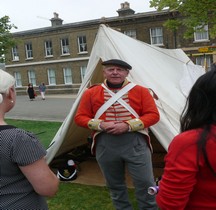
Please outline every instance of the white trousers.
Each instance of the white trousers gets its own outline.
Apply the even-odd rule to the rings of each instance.
[[[45,99],[45,92],[40,92],[41,94],[42,99]]]

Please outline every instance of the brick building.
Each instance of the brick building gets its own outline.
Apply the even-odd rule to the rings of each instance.
[[[208,25],[204,32],[198,32],[194,34],[194,39],[183,39],[183,35],[184,29],[180,29],[175,33],[164,28],[163,24],[167,19],[174,18],[179,18],[177,13],[170,12],[166,10],[158,12],[157,11],[140,13],[136,14],[134,10],[130,8],[130,4],[127,2],[120,4],[120,9],[117,10],[118,16],[107,18],[103,17],[99,19],[85,21],[66,24],[62,24],[63,21],[56,12],[51,20],[51,26],[42,28],[13,33],[13,37],[17,40],[17,45],[11,49],[11,53],[6,55],[6,71],[14,75],[16,79],[16,88],[18,94],[25,93],[26,86],[31,82],[36,87],[43,81],[48,87],[47,93],[77,93],[85,73],[92,47],[100,24],[105,24],[125,34],[134,38],[150,44],[169,49],[182,48],[191,58],[195,63],[203,65],[205,60],[209,68],[211,63],[216,61],[215,53],[208,50],[205,46],[210,46],[215,47],[216,40],[210,40],[208,32]]]

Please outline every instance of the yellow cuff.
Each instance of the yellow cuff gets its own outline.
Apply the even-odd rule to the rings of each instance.
[[[91,119],[90,121],[89,119],[88,125],[89,129],[94,130],[101,131],[101,129],[99,125],[101,124],[99,123],[103,120],[95,119]]]
[[[144,125],[142,121],[139,119],[132,119],[125,122],[128,123],[131,129],[131,131],[136,131],[144,129]]]

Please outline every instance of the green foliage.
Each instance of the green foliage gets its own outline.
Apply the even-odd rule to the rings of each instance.
[[[9,49],[14,46],[15,46],[15,41],[12,36],[10,32],[11,29],[14,28],[18,28],[15,25],[10,23],[10,21],[9,16],[5,16],[0,18],[0,62],[4,62],[5,60],[5,54],[8,53]]]
[[[166,23],[166,25],[171,29],[176,27],[171,25],[176,25],[175,21],[176,21],[180,27],[180,22],[182,26],[185,26],[187,30],[185,34],[184,34],[186,38],[188,38],[192,36],[195,30],[195,27],[200,26],[200,30],[203,30],[203,26],[207,24],[209,25],[209,29],[210,35],[212,38],[216,38],[216,4],[215,0],[150,0],[150,7],[153,7],[159,11],[164,10],[162,9],[167,9],[172,12],[179,12],[182,18],[181,20],[179,19],[174,18],[172,22],[172,24],[171,23]]]
[[[177,31],[178,28],[181,24],[179,20],[176,20],[171,19],[167,20],[164,24],[164,26],[168,28],[169,30],[173,31]]]

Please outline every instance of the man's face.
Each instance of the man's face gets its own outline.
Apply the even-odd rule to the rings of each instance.
[[[128,75],[129,71],[121,67],[117,66],[113,66],[109,65],[111,66],[106,66],[103,71],[104,75],[104,76],[110,83],[115,85],[123,83],[125,79]]]

